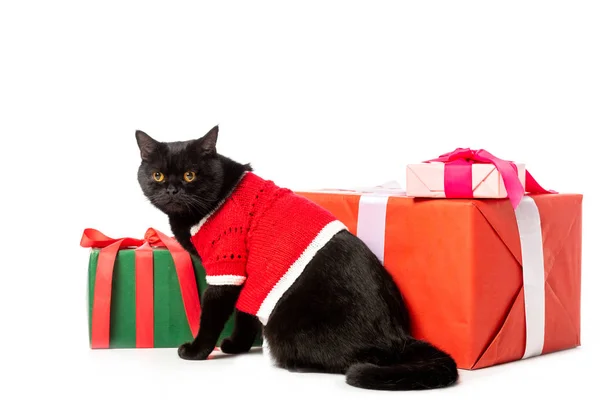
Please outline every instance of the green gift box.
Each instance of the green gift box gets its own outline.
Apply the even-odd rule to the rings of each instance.
[[[200,298],[207,286],[204,269],[199,258],[191,255],[182,248],[176,240],[150,227],[143,239],[125,238],[113,239],[94,229],[85,229],[80,246],[91,248],[90,252],[88,273],[89,337],[91,348],[174,348],[192,340],[197,333],[201,311]],[[221,333],[217,346],[232,333],[234,322],[232,314]],[[254,346],[262,346],[262,338],[258,337]]]

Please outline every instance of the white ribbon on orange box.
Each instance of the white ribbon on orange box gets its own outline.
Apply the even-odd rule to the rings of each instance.
[[[515,212],[522,252],[524,294],[526,326],[526,346],[522,359],[533,357],[541,354],[543,350],[545,330],[545,279],[541,222],[539,211],[535,202],[531,197],[525,195]],[[406,193],[397,182],[390,182],[374,187],[364,187],[347,190],[327,191],[340,193],[355,192],[360,193],[357,227],[357,236],[366,243],[382,263],[384,263],[386,217],[388,200],[390,196],[406,197]]]
[[[543,351],[545,331],[545,277],[543,245],[541,226],[541,220],[538,208],[534,200],[528,196],[524,196],[515,211],[520,238],[522,257],[524,295],[526,326],[526,345],[523,359],[540,355]]]

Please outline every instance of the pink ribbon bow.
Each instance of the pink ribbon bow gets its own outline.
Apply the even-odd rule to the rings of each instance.
[[[499,172],[503,180],[509,200],[515,210],[520,203],[525,193],[538,194],[557,193],[556,191],[543,189],[527,170],[526,175],[525,188],[521,183],[518,177],[518,170],[515,164],[511,161],[501,159],[482,149],[478,150],[472,150],[468,148],[458,148],[451,152],[443,154],[437,158],[423,162],[440,162],[445,163],[444,174],[444,188],[447,198],[473,198],[472,177],[472,164],[479,163],[490,163],[494,165]]]

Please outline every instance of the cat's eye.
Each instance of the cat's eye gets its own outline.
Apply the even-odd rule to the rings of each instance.
[[[196,175],[193,171],[187,171],[184,175],[184,180],[189,183],[190,182],[191,182],[195,179]]]
[[[162,182],[164,179],[164,174],[160,172],[154,172],[153,177],[154,180],[158,182]]]

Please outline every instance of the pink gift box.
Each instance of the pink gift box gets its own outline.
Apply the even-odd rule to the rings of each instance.
[[[452,197],[457,196],[446,196],[445,183],[445,169],[448,164],[441,162],[409,164],[406,169],[406,191],[408,196],[413,197],[439,198]],[[507,198],[508,194],[502,176],[493,164],[476,163],[470,165],[472,176],[472,197],[477,198]],[[513,163],[517,168],[518,178],[523,187],[525,187],[526,177],[526,172],[525,165],[521,163]]]
[[[509,198],[512,207],[516,210],[525,194],[557,193],[555,191],[544,189],[526,169],[524,164],[516,163],[498,158],[484,149],[474,150],[467,148],[458,148],[436,158],[407,166],[407,195],[411,197],[434,198]]]

